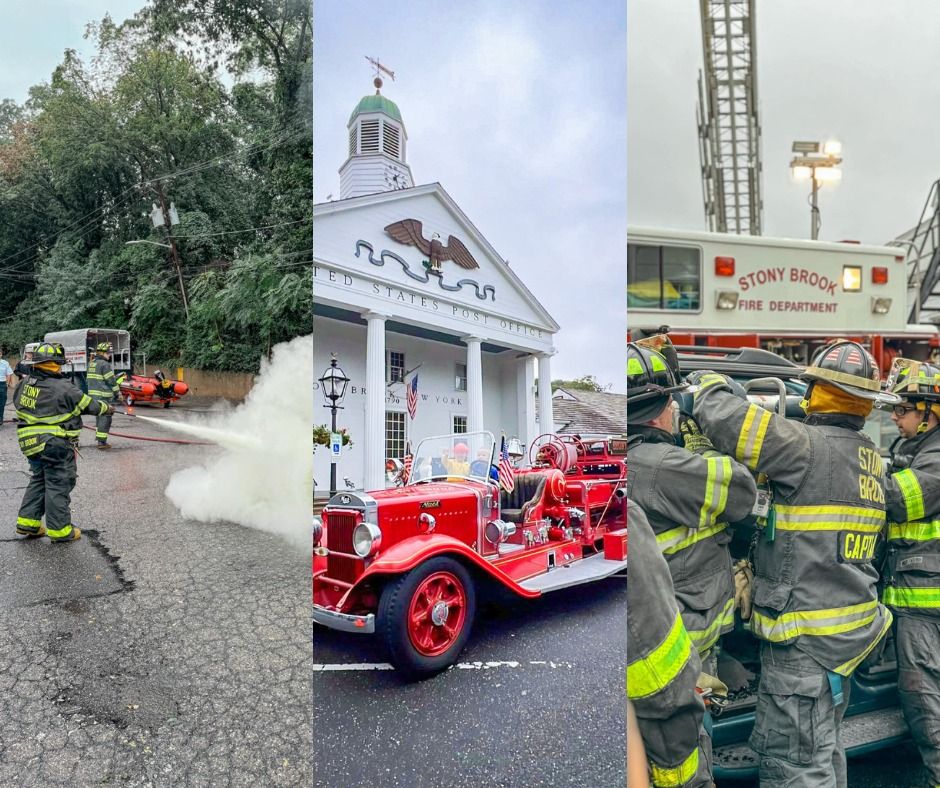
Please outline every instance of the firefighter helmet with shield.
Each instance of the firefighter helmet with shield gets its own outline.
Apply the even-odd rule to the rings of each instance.
[[[888,380],[889,391],[908,401],[925,401],[940,402],[940,367],[931,363],[911,360],[902,358],[895,358]]]
[[[687,389],[689,385],[681,380],[678,369],[669,363],[663,354],[635,343],[628,343],[627,366],[627,424],[643,424],[653,419],[661,413],[669,401],[670,394]]]
[[[46,362],[51,362],[61,366],[66,363],[66,357],[64,347],[58,343],[43,342],[36,347],[33,351],[32,362],[36,365]]]
[[[828,345],[817,351],[807,368],[799,377],[810,382],[822,382],[833,386],[857,398],[879,401],[886,397],[881,390],[881,375],[876,361],[862,345],[854,341],[842,340]],[[896,399],[889,396],[892,401]]]

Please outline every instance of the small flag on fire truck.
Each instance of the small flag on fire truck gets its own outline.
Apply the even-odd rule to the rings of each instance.
[[[406,484],[410,475],[413,462],[413,456],[410,441],[407,442],[405,455],[403,461],[403,465],[400,476],[402,484]]]
[[[506,441],[505,434],[503,434],[501,439],[500,456],[498,467],[498,475],[499,485],[508,492],[512,492],[514,488],[513,467],[508,451]]]

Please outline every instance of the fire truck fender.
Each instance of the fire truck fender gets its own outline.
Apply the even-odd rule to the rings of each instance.
[[[523,588],[504,572],[483,558],[468,545],[452,537],[441,534],[422,534],[404,540],[383,551],[379,557],[369,566],[357,582],[357,586],[367,579],[377,575],[400,575],[413,569],[422,563],[437,556],[446,555],[457,559],[488,576],[520,596],[527,598],[538,598],[541,593]]]

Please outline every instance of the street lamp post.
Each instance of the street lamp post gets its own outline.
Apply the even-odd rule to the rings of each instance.
[[[840,180],[842,173],[837,165],[842,163],[841,153],[842,149],[841,142],[831,141],[825,143],[797,141],[792,145],[792,152],[797,154],[790,163],[792,174],[796,180],[812,179],[811,200],[811,239],[817,240],[821,223],[818,204],[818,194],[821,182]]]
[[[332,425],[331,434],[335,434],[337,430],[337,410],[342,409],[338,404],[344,397],[347,386],[350,381],[341,368],[338,367],[335,354],[331,354],[331,360],[330,365],[319,379],[321,389],[329,404],[323,406],[331,409],[332,419]],[[337,487],[336,478],[336,457],[331,455],[330,484],[330,497],[335,496]]]

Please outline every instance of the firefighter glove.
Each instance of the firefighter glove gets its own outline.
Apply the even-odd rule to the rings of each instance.
[[[108,415],[114,414],[116,411],[114,407],[114,406],[109,404],[106,413]]]
[[[713,444],[703,432],[694,418],[683,413],[679,417],[679,432],[682,439],[683,446],[689,451],[697,454],[701,454],[714,449]]]
[[[747,559],[742,558],[733,565],[734,595],[734,605],[736,609],[740,609],[742,620],[749,620],[751,616],[751,592],[753,581],[753,568]]]

